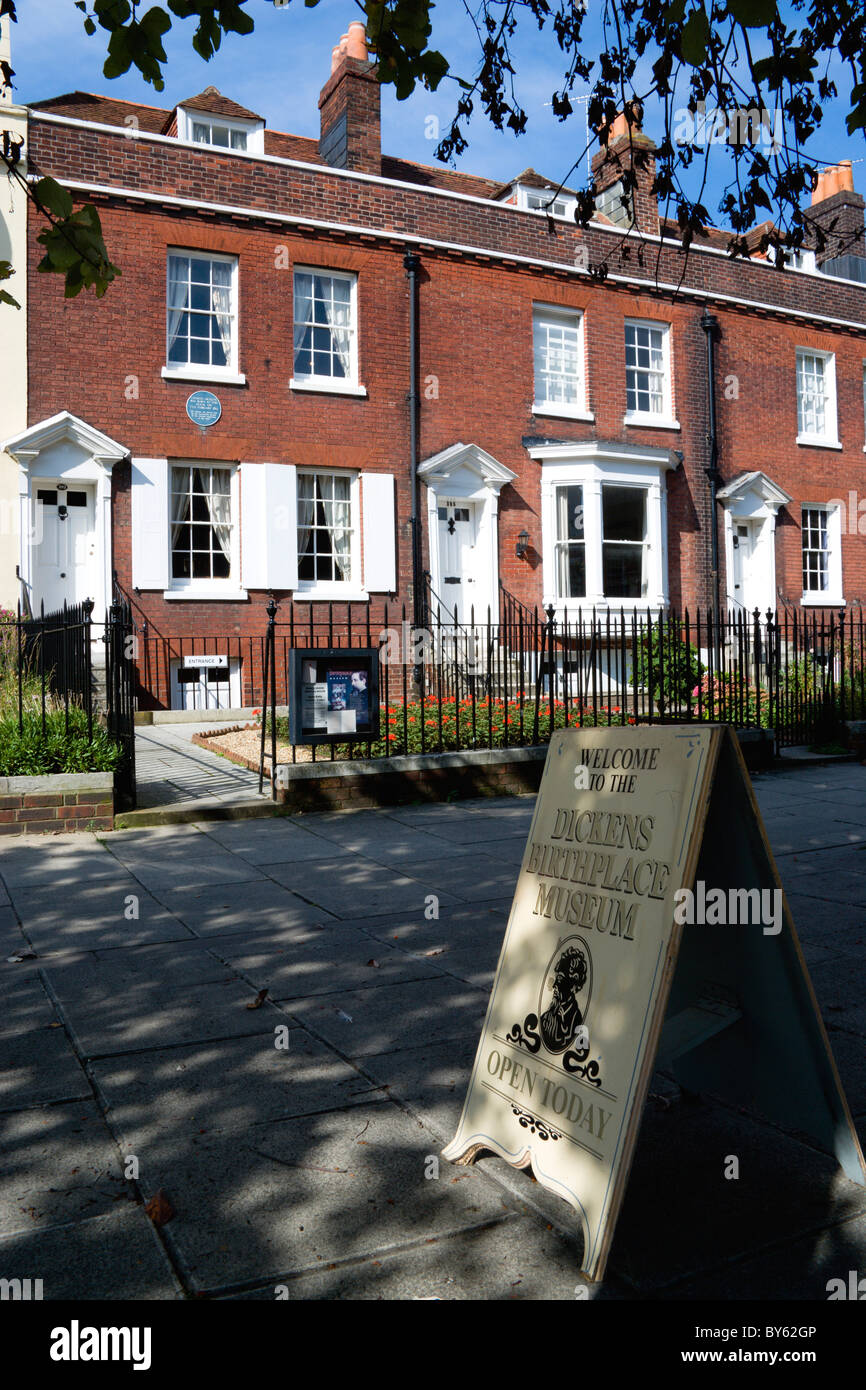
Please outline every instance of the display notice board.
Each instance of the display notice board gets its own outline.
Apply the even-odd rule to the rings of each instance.
[[[815,1138],[857,1183],[866,1183],[866,1167],[736,737],[724,726],[657,726],[566,730],[553,734],[459,1129],[443,1157],[466,1164],[488,1151],[517,1167],[531,1166],[538,1181],[570,1203],[579,1216],[584,1236],[583,1273],[601,1279],[628,1177],[649,1082],[655,1066],[663,1066],[691,1091],[708,1090]]]
[[[289,707],[290,741],[294,744],[312,744],[375,740],[379,737],[379,652],[373,648],[300,648],[289,652],[289,672],[290,692]]]

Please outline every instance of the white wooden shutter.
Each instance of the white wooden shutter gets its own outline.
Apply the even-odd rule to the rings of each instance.
[[[242,463],[241,468],[241,514],[242,582],[246,589],[294,591],[298,583],[297,542],[297,471],[295,465],[268,463],[260,464]]]
[[[362,491],[364,568],[364,586],[367,592],[392,593],[396,591],[396,545],[394,476],[386,473],[363,473],[361,477]]]
[[[132,577],[133,587],[145,590],[166,590],[169,586],[169,515],[168,464],[166,459],[146,458],[133,458],[131,481]]]
[[[265,537],[266,500],[265,495],[265,466],[248,463],[240,463],[241,544],[241,585],[247,589],[263,590],[269,587],[267,577],[267,555]]]
[[[269,588],[282,591],[295,590],[298,584],[297,529],[297,470],[294,465],[269,463],[264,465],[266,476],[266,526]]]

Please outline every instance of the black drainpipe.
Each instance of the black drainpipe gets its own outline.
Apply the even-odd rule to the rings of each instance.
[[[409,283],[409,315],[410,371],[408,400],[410,413],[410,481],[411,503],[413,618],[414,628],[425,627],[420,525],[418,507],[418,483],[417,476],[418,454],[418,420],[420,401],[418,385],[418,275],[421,263],[418,254],[409,251],[404,258],[404,265]]]
[[[718,445],[715,394],[715,360],[714,347],[719,328],[718,319],[706,308],[699,323],[706,336],[707,364],[708,426],[709,465],[705,470],[710,486],[711,577],[714,642],[716,667],[718,671],[720,638],[719,571],[719,546],[717,488],[723,480],[718,469]]]

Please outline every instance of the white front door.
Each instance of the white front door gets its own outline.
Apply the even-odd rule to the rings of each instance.
[[[454,621],[455,613],[460,623],[468,623],[473,605],[477,603],[477,505],[471,502],[447,500],[438,506],[440,581],[439,599],[442,605],[442,620]],[[476,620],[482,620],[484,615],[476,611]]]
[[[33,554],[33,612],[38,614],[41,603],[47,612],[62,608],[64,601],[69,605],[79,604],[96,593],[96,550],[94,489],[92,485],[35,482],[33,489],[36,506],[36,521]]]
[[[741,609],[751,612],[756,605],[758,598],[754,584],[754,555],[756,538],[754,524],[733,519],[731,541],[732,549],[732,570],[729,597],[730,606],[735,612]]]

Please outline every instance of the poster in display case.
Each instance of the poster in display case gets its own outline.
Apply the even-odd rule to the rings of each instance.
[[[290,697],[289,708],[290,738],[292,743],[306,745],[328,742],[376,740],[379,735],[379,652],[373,648],[309,648],[292,650],[289,655]]]

